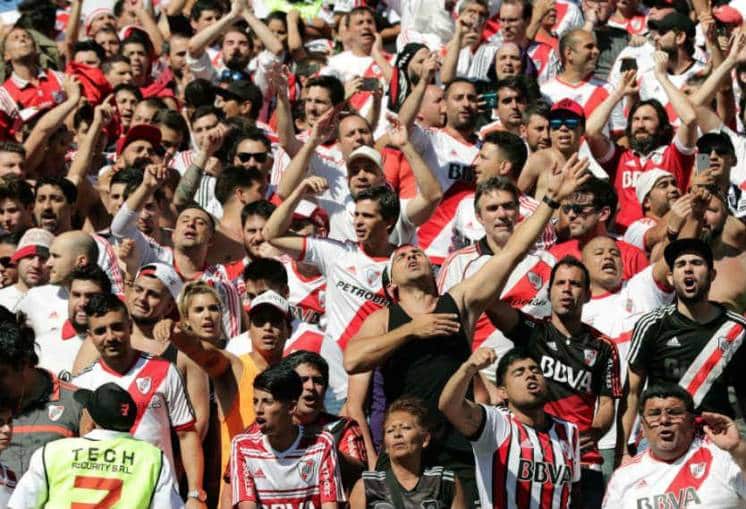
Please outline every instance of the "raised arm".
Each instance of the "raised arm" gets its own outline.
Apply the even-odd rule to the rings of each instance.
[[[431,55],[424,61],[418,83],[413,87],[412,91],[401,106],[398,117],[400,123],[410,128],[413,124],[420,109],[427,87],[432,81],[439,67],[437,56],[432,52]]]
[[[160,56],[163,48],[164,40],[163,35],[160,30],[151,10],[144,5],[143,0],[132,0],[129,2],[125,2],[125,9],[130,9],[139,21],[143,30],[145,31],[151,42],[156,56]]]
[[[299,11],[295,9],[290,9],[287,13],[288,47],[288,51],[295,62],[300,61],[306,57],[306,53],[300,31],[300,23],[302,23]]]
[[[483,369],[495,362],[496,354],[492,348],[480,348],[473,353],[467,361],[463,363],[446,384],[441,393],[438,404],[438,408],[461,434],[467,437],[474,437],[482,426],[485,418],[482,407],[466,398],[472,379]]]
[[[734,39],[732,45],[728,54],[721,64],[715,67],[705,81],[689,98],[692,104],[696,107],[710,104],[712,100],[730,78],[732,70],[735,68],[739,61],[746,59],[744,52],[746,49],[746,32],[739,32]],[[701,129],[705,132],[718,128],[722,122],[718,117],[716,122],[717,126],[705,125],[700,125]],[[701,122],[701,118],[698,111],[698,121]],[[713,116],[717,117],[715,114],[708,109]]]
[[[697,132],[696,113],[692,105],[682,91],[673,84],[668,77],[667,68],[669,59],[668,54],[662,51],[656,51],[653,56],[655,64],[654,71],[654,75],[663,88],[670,102],[681,122],[676,134],[679,143],[684,147],[693,147],[696,139]]]
[[[219,38],[223,34],[230,25],[234,23],[246,6],[245,0],[233,0],[231,3],[231,11],[215,23],[198,32],[189,40],[188,47],[188,53],[191,58],[196,59],[201,58],[207,47]]]
[[[295,130],[292,112],[292,108],[290,103],[288,85],[288,78],[289,70],[287,66],[273,65],[267,71],[267,80],[274,85],[276,97],[277,133],[282,147],[291,158],[295,156],[302,146],[302,142],[298,140],[295,134]]]
[[[220,124],[207,133],[203,146],[196,151],[190,165],[182,176],[175,190],[172,202],[175,217],[185,207],[193,201],[194,195],[198,189],[208,162],[208,161],[222,145],[228,132],[227,128]]]
[[[66,62],[73,62],[73,51],[74,45],[79,41],[79,36],[80,20],[83,0],[72,0],[70,7],[70,11],[64,37],[64,44],[63,48],[64,56]]]
[[[544,199],[533,213],[517,227],[504,248],[498,253],[494,255],[474,274],[453,288],[449,292],[472,324],[485,310],[490,302],[499,296],[511,272],[521,259],[526,255],[546,226],[561,201],[572,194],[576,188],[587,180],[591,176],[587,171],[589,164],[588,159],[581,159],[575,153],[560,171],[554,170],[549,179],[548,186]]]
[[[277,56],[281,55],[284,51],[283,45],[277,37],[272,33],[264,22],[255,16],[251,5],[247,5],[242,12],[244,18],[253,32],[261,41],[266,49]]]
[[[457,70],[460,53],[463,48],[470,46],[479,40],[480,34],[470,28],[470,24],[460,16],[456,22],[453,36],[446,46],[446,53],[441,70],[441,80],[445,85],[457,78]]]
[[[585,133],[586,140],[588,141],[592,154],[597,158],[606,156],[611,148],[611,141],[602,133],[616,105],[627,95],[636,95],[639,91],[639,87],[635,70],[628,70],[622,74],[620,82],[614,90],[609,95],[589,116],[586,122]]]
[[[375,40],[371,52],[371,56],[376,64],[380,67],[383,77],[386,82],[390,82],[393,72],[393,67],[389,60],[386,56],[383,47],[383,40],[380,33],[375,33]]]
[[[439,181],[427,165],[422,157],[409,140],[407,127],[396,121],[389,132],[389,144],[400,150],[404,155],[412,170],[417,186],[417,192],[414,198],[407,202],[406,215],[415,226],[420,226],[429,219],[442,199],[443,192]]]

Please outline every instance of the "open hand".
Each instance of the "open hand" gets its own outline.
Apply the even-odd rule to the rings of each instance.
[[[704,426],[704,431],[707,437],[719,448],[729,452],[733,451],[741,443],[741,438],[735,423],[732,419],[724,415],[710,412],[702,412],[701,417],[705,423]]]

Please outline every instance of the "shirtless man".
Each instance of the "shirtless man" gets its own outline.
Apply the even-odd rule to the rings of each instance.
[[[562,167],[571,156],[578,152],[585,127],[585,115],[581,106],[576,102],[570,99],[563,99],[552,106],[549,115],[549,122],[551,143],[551,147],[531,153],[518,180],[518,188],[524,193],[532,195],[537,199],[541,199],[545,193],[549,174],[546,170],[555,166]]]

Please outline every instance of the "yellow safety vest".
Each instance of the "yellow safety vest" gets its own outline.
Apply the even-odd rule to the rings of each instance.
[[[109,439],[97,440],[82,438],[68,438],[54,441],[44,445],[43,454],[46,475],[48,482],[48,500],[43,507],[47,509],[63,509],[95,507],[99,509],[145,509],[149,507],[158,482],[163,461],[162,451],[149,443],[123,435]]]
[[[323,0],[307,0],[303,2],[290,2],[286,0],[265,0],[264,4],[268,11],[280,11],[287,12],[293,9],[298,11],[303,19],[308,20],[317,16],[322,6]]]

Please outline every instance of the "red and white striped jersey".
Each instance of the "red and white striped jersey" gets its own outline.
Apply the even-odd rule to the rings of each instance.
[[[628,280],[622,282],[622,286],[618,291],[593,297],[583,307],[582,317],[583,321],[606,335],[616,344],[619,355],[621,366],[626,366],[632,333],[637,322],[643,314],[652,311],[660,306],[668,305],[673,301],[674,293],[658,284],[653,277],[653,266],[649,266]],[[599,449],[613,448],[616,441],[616,426],[614,422],[610,429],[599,442]],[[626,369],[620,369],[620,383],[624,384],[626,377]]]
[[[540,42],[532,41],[527,48],[527,52],[534,64],[537,70],[537,80],[543,89],[544,84],[554,78],[559,71],[560,66],[560,62],[556,52],[550,45]]]
[[[483,426],[478,438],[471,443],[476,461],[476,479],[482,509],[564,509],[570,507],[572,484],[580,480],[580,453],[577,427],[573,424],[552,416],[546,416],[552,421],[548,431],[541,432],[520,422],[508,412],[494,407],[483,406],[484,412]]]
[[[438,179],[444,194],[443,198],[430,219],[420,226],[417,231],[418,243],[434,264],[441,265],[449,252],[453,223],[458,205],[465,196],[474,191],[473,168],[472,164],[479,151],[476,143],[465,144],[456,139],[443,129],[424,129],[415,125],[412,134],[412,141]]]
[[[283,256],[279,259],[285,267],[288,275],[288,280],[289,294],[288,301],[291,306],[291,311],[296,319],[309,323],[318,325],[325,314],[325,306],[326,278],[322,275],[307,277],[299,272],[295,261],[288,257]]]
[[[658,223],[655,219],[648,217],[642,217],[629,225],[623,237],[624,241],[644,251],[647,251],[645,244],[645,235],[651,228],[655,227]]]
[[[451,252],[458,250],[475,243],[485,236],[484,228],[478,220],[474,207],[474,192],[462,198],[457,208],[453,226]],[[540,203],[529,195],[521,194],[519,198],[519,222],[532,215]],[[536,249],[547,249],[556,243],[556,231],[550,222],[545,228],[543,234],[535,243]]]
[[[194,426],[195,420],[182,378],[176,366],[164,359],[151,357],[145,354],[141,354],[127,373],[121,374],[110,368],[101,358],[72,380],[75,386],[92,390],[111,381],[129,392],[137,406],[137,417],[135,423],[130,431],[135,438],[142,439],[160,448],[169,459],[173,468],[174,462],[170,431],[188,430]]]
[[[580,28],[584,23],[584,19],[581,11],[577,4],[566,0],[556,0],[554,7],[556,11],[556,21],[551,30],[560,37],[569,31],[574,28]]]
[[[273,449],[264,435],[255,426],[233,438],[231,448],[231,478],[233,507],[244,501],[257,503],[258,507],[291,509],[320,508],[323,503],[346,501],[342,486],[338,460],[332,435],[326,431],[316,432],[299,427],[297,440],[286,450],[281,452]]]
[[[705,437],[695,437],[686,454],[672,462],[658,460],[649,449],[636,457],[628,464],[616,470],[608,483],[602,509],[634,509],[691,508],[695,507],[725,509],[743,508],[746,495],[746,481],[739,467],[728,452],[722,450]]]
[[[388,257],[369,257],[360,245],[350,242],[343,243],[328,239],[305,237],[301,260],[317,266],[327,280],[326,309],[327,320],[326,335],[338,343],[343,350],[348,340],[356,334],[366,317],[375,311],[385,306],[387,301],[382,286],[381,275],[388,262]]]
[[[631,35],[639,35],[645,33],[647,30],[646,18],[645,14],[640,13],[628,19],[623,22],[616,20],[612,17],[607,22],[607,26],[621,29],[626,31]]]
[[[512,306],[538,318],[547,317],[551,311],[547,290],[547,285],[551,270],[555,263],[554,257],[545,251],[535,251],[525,256],[511,274],[501,295],[501,299]],[[438,275],[438,287],[440,293],[444,293],[479,270],[493,254],[486,241],[483,239],[452,254],[445,261]],[[513,343],[504,336],[502,332],[496,329],[486,314],[482,314],[476,324],[472,344],[473,350],[482,346],[494,348],[499,358],[513,347]],[[494,370],[491,370],[490,376],[494,377]]]

